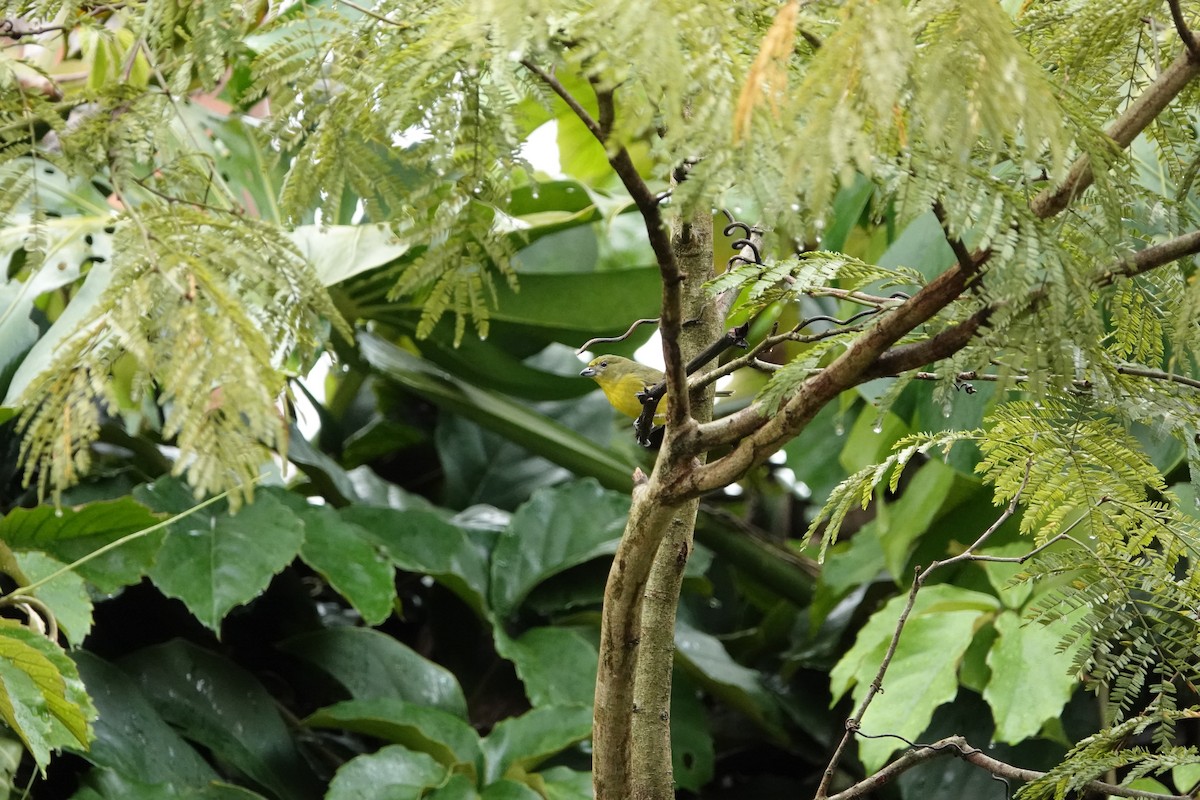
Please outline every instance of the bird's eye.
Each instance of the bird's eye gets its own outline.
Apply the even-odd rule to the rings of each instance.
[[[608,363],[607,361],[603,361],[598,365],[602,368],[607,367]]]

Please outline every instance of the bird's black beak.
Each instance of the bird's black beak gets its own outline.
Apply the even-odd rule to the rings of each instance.
[[[589,366],[581,371],[579,374],[583,377],[594,377],[597,373],[593,368]]]

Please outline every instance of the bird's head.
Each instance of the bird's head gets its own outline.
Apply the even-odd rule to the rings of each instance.
[[[615,373],[619,373],[621,368],[621,364],[628,360],[618,356],[610,355],[602,355],[593,359],[580,374],[582,377],[598,378],[611,369]]]

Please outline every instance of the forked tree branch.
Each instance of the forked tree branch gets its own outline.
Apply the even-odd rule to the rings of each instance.
[[[863,374],[862,381],[896,374],[921,367],[950,356],[962,349],[987,323],[991,317],[1006,305],[998,302],[982,308],[966,319],[940,332],[929,339],[896,347],[881,355],[872,367]],[[1097,289],[1110,285],[1120,278],[1133,277],[1166,265],[1186,256],[1200,254],[1200,230],[1187,233],[1161,243],[1147,247],[1120,259],[1112,265],[1093,274],[1091,282]],[[1041,301],[1041,294],[1029,298],[1031,308]],[[1158,377],[1134,372],[1126,373],[1143,377]]]

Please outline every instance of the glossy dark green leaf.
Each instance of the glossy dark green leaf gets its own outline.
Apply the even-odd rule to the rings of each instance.
[[[672,680],[670,721],[673,775],[678,787],[698,792],[713,778],[715,756],[712,729],[697,685],[682,671],[676,670]]]
[[[596,646],[576,630],[559,627],[541,627],[528,630],[515,639],[509,637],[498,627],[494,632],[494,640],[498,654],[512,662],[525,688],[526,695],[533,707],[560,705],[578,705],[591,706],[593,702],[598,658]]]
[[[480,800],[541,800],[542,795],[525,784],[512,780],[500,780],[487,785],[480,794]]]
[[[744,714],[774,736],[782,738],[781,719],[777,705],[763,683],[763,676],[757,671],[736,662],[716,637],[695,628],[682,620],[677,620],[675,635],[676,662],[695,683]]]
[[[492,607],[500,617],[508,616],[538,583],[553,575],[598,556],[615,552],[629,509],[629,497],[604,489],[593,480],[582,480],[563,487],[540,490],[516,511],[508,528],[501,536],[492,554]]]
[[[443,502],[450,507],[466,507],[478,504],[485,504],[513,510],[537,489],[565,481],[572,476],[569,471],[544,458],[532,454],[521,445],[457,415],[439,417],[436,439],[445,474]],[[603,394],[596,393],[569,403],[541,403],[536,409],[593,441],[600,442],[608,440],[612,434],[613,412]]]
[[[658,316],[661,300],[661,279],[656,269],[646,266],[633,269],[575,272],[533,274],[522,276],[517,293],[503,286],[498,291],[498,302],[492,318],[496,321],[519,325],[543,332],[544,336],[574,347],[593,336],[616,335],[624,332],[635,319]],[[563,257],[570,258],[570,252],[564,252]]]
[[[380,624],[391,614],[395,598],[394,568],[369,532],[339,516],[334,510],[326,507],[309,507],[299,514],[304,526],[304,540],[300,550],[301,558],[327,581],[331,587],[349,601],[369,625]]]
[[[81,787],[70,800],[267,800],[262,795],[243,787],[215,781],[203,786],[180,786],[174,783],[148,783],[140,782],[109,768],[98,768],[90,771],[85,777]]]
[[[438,709],[390,697],[379,697],[366,700],[349,700],[321,709],[304,720],[306,725],[317,728],[337,728],[365,734],[392,744],[399,744],[413,751],[426,753],[446,767],[466,766],[476,776],[482,768],[482,753],[480,739],[472,726],[460,717]]]
[[[94,727],[95,738],[87,750],[79,750],[81,756],[97,767],[106,767],[123,778],[147,784],[169,783],[176,787],[204,786],[217,778],[217,773],[158,713],[129,677],[123,671],[90,653],[79,651],[73,655],[82,678],[93,699],[99,715]]]
[[[266,588],[273,576],[294,560],[303,542],[303,524],[286,506],[268,492],[260,492],[254,501],[232,515],[223,500],[171,524],[150,576],[163,593],[183,601],[200,622],[215,632],[230,609],[254,599]],[[191,491],[178,480],[165,478],[138,490],[136,497],[155,511],[177,513],[195,505]]]
[[[354,699],[394,698],[434,708],[466,720],[466,700],[454,675],[444,668],[426,659],[392,637],[370,629],[341,627],[316,631],[292,637],[279,644],[280,649],[304,659],[328,674],[344,686]]]
[[[66,563],[71,563],[125,536],[155,525],[161,519],[131,497],[116,500],[95,502],[75,508],[56,509],[48,505],[27,509],[13,509],[0,520],[0,539],[15,550],[41,550]],[[77,567],[76,572],[105,593],[114,592],[122,586],[137,582],[151,566],[164,534],[157,532],[130,541]]]
[[[591,734],[592,708],[579,706],[550,706],[530,711],[519,717],[507,719],[497,724],[483,742],[485,761],[485,785],[503,779],[514,768],[522,773],[531,771],[548,758],[588,738]]]
[[[310,798],[316,790],[316,780],[294,743],[291,730],[280,714],[275,700],[251,674],[230,661],[187,642],[176,640],[141,650],[121,660],[118,665],[128,674],[161,717],[188,739],[206,747],[224,762],[281,798]]]
[[[448,771],[429,755],[412,751],[397,745],[390,745],[372,754],[358,756],[340,767],[331,782],[324,800],[420,800],[446,780]]]
[[[351,506],[340,510],[340,518],[366,531],[371,541],[382,547],[395,565],[403,570],[430,575],[459,596],[481,616],[485,614],[488,581],[486,555],[463,530],[432,512],[420,511],[402,511],[386,508],[362,506]]]
[[[521,404],[497,394],[484,391],[449,376],[429,364],[375,335],[366,333],[359,338],[362,354],[373,367],[405,388],[444,408],[459,414],[578,474],[594,476],[606,486],[629,489],[633,465],[628,460]]]
[[[559,766],[547,769],[537,773],[542,781],[542,786],[547,800],[591,800],[594,796],[592,773],[573,770],[566,767]]]
[[[830,222],[821,239],[821,248],[832,251],[841,251],[851,230],[859,223],[875,192],[875,185],[863,175],[856,175],[853,181],[839,190],[834,199]]]

